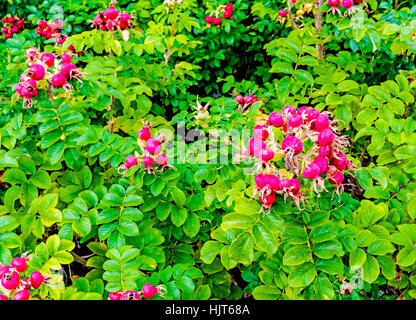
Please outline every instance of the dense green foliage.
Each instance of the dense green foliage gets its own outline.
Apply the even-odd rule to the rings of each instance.
[[[328,14],[330,7],[324,0],[319,15],[316,7],[301,16],[295,12],[310,1],[298,0],[291,9],[297,20],[294,29],[288,17],[282,22],[277,12],[289,6],[281,1],[239,0],[234,2],[234,20],[225,20],[220,27],[208,26],[203,19],[226,0],[186,1],[167,10],[162,0],[119,0],[116,7],[135,14],[127,42],[120,33],[97,30],[90,23],[100,8],[108,8],[108,1],[60,0],[35,1],[13,0],[1,8],[3,16],[10,13],[26,19],[26,29],[10,39],[0,38],[0,145],[0,262],[5,265],[24,252],[32,251],[34,258],[28,262],[29,269],[50,273],[52,269],[65,273],[65,287],[44,287],[32,298],[65,299],[107,299],[110,292],[121,290],[139,290],[146,283],[166,285],[165,299],[242,299],[252,296],[256,299],[416,299],[416,144],[415,81],[414,61],[416,50],[416,6],[413,1],[369,0],[350,16]],[[137,151],[137,131],[143,128],[143,120],[152,121],[152,134],[162,130],[166,135],[177,136],[183,127],[202,131],[253,129],[259,106],[264,112],[280,111],[286,105],[301,106],[306,105],[331,112],[343,132],[352,142],[348,156],[360,170],[347,178],[348,182],[340,198],[325,192],[319,197],[303,189],[309,204],[300,212],[293,202],[278,197],[270,212],[259,213],[261,203],[253,198],[254,174],[247,174],[250,162],[220,164],[198,161],[175,164],[162,172],[149,174],[135,166],[123,176],[117,170],[127,156]],[[86,75],[82,84],[72,80],[74,91],[69,95],[57,88],[55,100],[40,88],[32,109],[23,109],[14,92],[19,76],[27,69],[26,50],[32,46],[46,52],[60,53],[72,43],[80,53],[72,59]],[[63,20],[68,38],[62,47],[56,46],[54,39],[45,40],[34,32],[41,19],[50,21]],[[260,100],[243,113],[236,110],[235,94],[254,93]],[[201,142],[177,140],[182,155],[195,153]],[[343,294],[340,285],[358,280],[352,294]],[[210,102],[208,115],[203,116],[193,108],[198,102],[204,105]],[[228,136],[219,134],[210,143],[231,145]],[[316,29],[317,19],[322,19],[321,32]]]

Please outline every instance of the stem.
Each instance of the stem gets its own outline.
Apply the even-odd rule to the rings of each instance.
[[[292,4],[293,6],[292,0],[288,0],[288,14],[290,18],[292,27],[294,29],[298,28],[297,27],[297,23],[296,25],[295,19],[292,13]]]
[[[83,258],[73,252],[70,252],[72,256],[73,256],[75,261],[83,265],[84,266],[86,265],[87,261]]]
[[[111,115],[111,119],[108,121],[109,131],[111,134],[113,131],[113,122],[114,122],[112,113],[114,106],[115,102],[115,98],[112,94],[112,96],[110,96],[110,104],[107,110]],[[109,55],[110,59],[113,55],[113,52],[110,46],[109,53]],[[115,78],[116,76],[116,71],[115,73]]]
[[[309,237],[309,233],[305,225],[304,224],[304,229],[306,232],[308,236],[308,247],[310,248],[311,252],[311,262],[314,263],[315,263],[313,258],[313,254],[312,245]]]
[[[170,46],[168,46],[166,53],[164,55],[165,60],[164,62],[167,67],[169,62],[169,61],[172,54],[172,47]],[[175,27],[176,21],[173,21],[172,25],[171,36],[172,38],[175,34]],[[165,76],[163,79],[163,82],[166,82],[167,80],[167,78]]]
[[[323,5],[323,0],[317,0],[316,3],[317,12],[316,21],[315,25],[318,32],[319,33],[321,33],[322,27],[322,18],[323,14],[320,9]],[[324,49],[322,44],[318,44],[316,45],[317,51],[317,55],[318,59],[323,59],[324,57]]]
[[[52,86],[50,82],[48,81],[47,87],[47,91],[50,98],[54,103],[55,100],[55,96],[53,94],[52,90]]]

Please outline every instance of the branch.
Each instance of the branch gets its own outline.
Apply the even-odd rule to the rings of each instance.
[[[297,27],[297,23],[296,25],[295,19],[292,13],[292,4],[293,6],[292,0],[288,0],[288,14],[290,18],[292,27],[294,29],[298,28]]]
[[[83,258],[73,252],[70,252],[70,253],[74,258],[75,261],[83,265],[84,266],[86,265],[87,261]]]
[[[315,25],[318,32],[319,33],[321,32],[322,28],[322,19],[323,13],[321,12],[321,8],[323,5],[323,0],[317,0],[316,3],[317,13]],[[323,59],[324,57],[324,49],[322,44],[316,44],[318,60],[319,59]]]
[[[115,102],[115,98],[112,94],[112,96],[110,96],[110,105],[107,110],[111,115],[111,119],[108,121],[109,131],[111,134],[113,131],[113,117],[112,113],[114,106]],[[110,46],[109,53],[109,55],[110,59],[113,55],[113,52]],[[116,71],[115,73],[115,78],[116,76]]]

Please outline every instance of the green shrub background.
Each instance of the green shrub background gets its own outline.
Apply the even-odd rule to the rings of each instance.
[[[89,22],[100,8],[109,6],[107,1],[33,1],[13,0],[1,6],[1,17],[14,13],[27,21],[27,29],[10,39],[0,38],[0,168],[2,173],[0,191],[0,262],[7,265],[12,258],[30,250],[35,254],[29,266],[47,273],[53,268],[65,270],[65,288],[55,289],[43,287],[35,298],[70,299],[107,299],[109,292],[120,290],[139,290],[144,283],[165,284],[168,299],[327,299],[416,299],[416,181],[416,152],[415,83],[408,80],[415,78],[416,24],[416,5],[413,1],[367,1],[368,10],[341,17],[328,14],[329,4],[322,5],[322,31],[316,32],[317,9],[297,21],[297,29],[278,21],[278,11],[288,6],[281,1],[239,0],[234,2],[234,20],[225,20],[220,28],[205,26],[204,17],[225,1],[185,1],[167,14],[163,1],[117,1],[117,8],[136,14],[128,42],[123,40],[120,34],[93,30]],[[260,202],[252,199],[253,175],[244,175],[245,165],[187,164],[153,175],[131,168],[123,178],[116,169],[137,147],[137,131],[142,128],[142,119],[152,120],[154,130],[167,130],[175,134],[176,126],[201,129],[253,129],[259,105],[267,112],[277,111],[289,104],[296,106],[306,105],[331,112],[353,143],[348,155],[359,168],[356,178],[349,176],[346,191],[339,199],[328,193],[317,197],[304,190],[311,206],[300,212],[294,204],[279,197],[269,214],[259,214]],[[48,52],[58,52],[53,39],[45,40],[35,34],[36,25],[41,19],[65,21],[64,33],[70,36],[63,47],[73,44],[85,53],[74,60],[88,74],[82,85],[74,83],[75,91],[70,98],[64,96],[52,101],[42,89],[32,109],[24,110],[13,89],[24,69],[26,48],[34,46]],[[235,110],[234,94],[251,91],[261,100],[244,115]],[[341,283],[353,279],[358,273],[363,285],[348,296],[338,292]],[[196,105],[197,96],[202,105],[211,101],[209,118],[197,120],[192,105]],[[186,143],[187,152],[193,152],[197,143]],[[292,14],[302,5],[310,1],[298,0]],[[318,59],[319,46],[325,57]]]

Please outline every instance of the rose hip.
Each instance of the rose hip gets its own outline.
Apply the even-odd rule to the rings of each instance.
[[[33,271],[30,276],[30,282],[33,288],[39,288],[44,281],[44,277],[42,275],[39,271]]]
[[[22,258],[14,258],[11,262],[11,266],[16,269],[19,273],[26,271],[27,268],[26,259]]]

